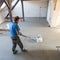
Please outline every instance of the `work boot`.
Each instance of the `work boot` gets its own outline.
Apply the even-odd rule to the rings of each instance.
[[[26,49],[22,49],[22,52],[27,52],[27,50]]]
[[[12,54],[17,54],[18,51],[16,50],[12,52],[14,53]]]

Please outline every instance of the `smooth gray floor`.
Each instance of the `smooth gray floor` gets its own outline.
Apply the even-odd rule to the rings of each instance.
[[[60,51],[59,53],[60,50],[57,50],[56,46],[60,46],[60,30],[59,32],[60,29],[56,28],[50,28],[49,29],[48,24],[45,19],[41,19],[42,18],[38,19],[40,18],[36,19],[38,18],[33,19],[32,18],[28,19],[24,22],[20,22],[19,25],[21,29],[21,31],[22,33],[31,37],[34,37],[38,35],[39,34],[41,34],[43,38],[43,42],[39,43],[41,42],[38,43],[35,41],[28,38],[20,37],[22,42],[24,46],[28,51],[29,52],[25,53],[21,52],[20,48],[17,46],[18,51],[19,51],[17,55],[13,55],[11,50],[12,46],[12,42],[10,36],[9,37],[9,32],[6,31],[2,32],[4,31],[0,31],[0,33],[3,33],[1,34],[0,35],[0,60],[60,60]],[[6,23],[5,22],[2,26],[2,28],[6,28],[6,25],[5,27]],[[45,23],[44,21],[45,20]]]
[[[47,18],[37,17],[31,17],[33,18],[29,17],[27,18],[25,18],[26,23],[30,26],[35,27],[33,26],[38,27],[48,27],[49,25],[46,19]]]

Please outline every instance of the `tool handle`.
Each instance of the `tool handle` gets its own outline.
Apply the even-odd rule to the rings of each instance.
[[[21,36],[32,39],[32,40],[36,40],[28,36],[22,34]]]
[[[28,38],[30,38],[30,37],[22,34],[21,36]]]

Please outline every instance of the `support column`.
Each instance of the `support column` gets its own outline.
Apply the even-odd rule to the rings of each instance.
[[[12,18],[11,6],[11,2],[8,0],[7,1],[5,0],[5,4],[7,5],[9,11],[11,23],[13,21]]]
[[[15,7],[18,3],[20,1],[18,0],[17,0],[17,1],[11,9],[11,12]],[[6,17],[4,18],[7,18],[9,14],[9,12]]]
[[[23,21],[25,21],[24,18],[24,11],[23,0],[21,0],[22,9]]]

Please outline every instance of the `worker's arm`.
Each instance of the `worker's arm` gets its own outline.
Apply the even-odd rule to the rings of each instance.
[[[22,34],[18,25],[17,24],[15,29],[18,35],[22,35]]]

